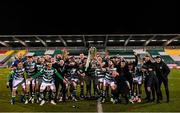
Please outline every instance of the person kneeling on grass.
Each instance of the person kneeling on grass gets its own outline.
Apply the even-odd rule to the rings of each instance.
[[[15,100],[17,93],[16,94],[18,86],[21,85],[22,87],[23,93],[25,93],[25,76],[24,78],[25,73],[25,69],[23,68],[23,64],[24,63],[20,62],[17,64],[17,68],[11,72],[12,82],[12,95],[11,104],[15,104],[15,101],[17,100]]]
[[[32,79],[31,77],[30,80],[34,79],[39,76],[42,75],[43,79],[42,78],[42,83],[40,87],[40,96],[42,100],[40,104],[41,106],[46,103],[45,102],[44,92],[46,88],[50,88],[51,92],[52,90],[51,100],[51,104],[56,105],[56,103],[54,101],[55,97],[56,89],[54,82],[55,81],[54,79],[54,75],[58,76],[59,78],[63,80],[64,83],[68,83],[67,82],[57,71],[57,70],[52,67],[52,63],[50,62],[48,62],[45,67],[45,69],[44,67],[41,71],[37,73],[33,76],[32,75]]]

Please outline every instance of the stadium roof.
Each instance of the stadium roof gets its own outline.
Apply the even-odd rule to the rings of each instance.
[[[103,47],[110,46],[180,46],[180,34],[103,34],[99,35],[0,35],[0,47],[75,47],[82,46],[86,47],[93,46],[99,46]]]

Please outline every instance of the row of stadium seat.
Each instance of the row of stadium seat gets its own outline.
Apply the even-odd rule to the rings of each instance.
[[[180,49],[165,49],[165,51],[168,55],[175,56],[180,56]]]
[[[26,55],[27,51],[28,50],[21,50],[16,53],[18,54],[22,54],[23,56]]]
[[[161,56],[163,60],[166,64],[174,64],[176,62],[168,55],[164,55],[162,56]]]
[[[165,54],[163,50],[147,50],[147,51],[152,57],[156,57],[157,55],[161,55],[163,61],[168,64],[174,64],[175,62],[174,61],[169,55]]]
[[[78,55],[82,53],[85,53],[83,54],[88,55],[88,50],[69,50],[68,53],[69,51],[69,55]]]
[[[0,50],[0,54],[2,54],[2,55],[6,53],[8,51],[6,50]]]
[[[36,55],[37,56],[43,56],[45,54],[49,54],[53,56],[57,55],[58,54],[62,54],[62,51],[60,50],[46,50],[48,51],[43,50],[39,50],[35,51],[36,50],[30,50],[29,53],[32,53]]]
[[[0,62],[7,56],[4,54],[8,51],[1,50],[0,53]]]
[[[4,52],[6,51],[1,52],[0,57],[0,65],[2,65],[12,56],[15,51],[13,50],[9,50],[11,51],[8,51]],[[3,53],[4,53],[4,54],[3,55]]]
[[[147,50],[147,52],[148,52],[152,55],[157,55],[155,56],[160,55],[160,52],[164,52],[164,50]]]
[[[109,54],[110,56],[119,55],[122,57],[124,57],[126,59],[134,59],[134,51],[132,50],[109,50]]]
[[[174,61],[180,61],[180,56],[171,56]]]
[[[41,56],[44,55],[45,51],[46,50],[39,50],[37,51],[28,51],[32,53],[33,53],[37,56]]]
[[[175,61],[176,64],[180,66],[180,61]]]
[[[46,54],[53,55],[55,51],[56,50],[46,50],[44,54]]]
[[[174,60],[176,64],[180,66],[180,49],[165,49],[165,52],[169,55],[170,55],[173,60]]]
[[[55,50],[54,54],[52,55],[54,56],[58,54],[62,54],[62,51],[60,50]]]
[[[133,50],[109,50],[109,54],[112,55],[118,55],[116,54],[125,55],[133,55],[134,54]]]

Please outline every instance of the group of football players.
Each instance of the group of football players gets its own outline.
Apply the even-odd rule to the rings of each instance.
[[[56,105],[57,102],[70,100],[75,101],[82,99],[89,99],[95,97],[99,101],[103,103],[109,100],[115,103],[121,103],[123,99],[120,97],[123,97],[125,101],[125,104],[138,102],[142,102],[142,86],[144,86],[145,91],[146,95],[145,102],[150,102],[155,101],[155,96],[158,104],[162,100],[161,85],[163,82],[165,87],[167,98],[167,102],[169,102],[168,75],[170,71],[168,67],[162,60],[160,56],[155,57],[155,62],[151,62],[151,58],[148,54],[144,58],[140,59],[136,53],[134,53],[135,57],[134,61],[129,60],[119,56],[115,56],[111,57],[108,54],[103,57],[99,54],[95,55],[95,57],[90,60],[82,53],[77,57],[73,56],[69,56],[65,58],[60,53],[53,57],[49,55],[39,56],[23,56],[22,54],[18,54],[16,60],[12,63],[10,76],[9,74],[8,78],[7,87],[10,87],[12,95],[11,104],[15,104],[17,94],[19,94],[18,87],[22,85],[22,91],[20,95],[20,101],[25,104],[32,103],[38,103],[42,106],[48,101],[52,104]],[[80,87],[80,96],[77,96],[77,88],[78,84]],[[87,68],[87,62],[90,62]],[[86,84],[86,92],[84,90]]]

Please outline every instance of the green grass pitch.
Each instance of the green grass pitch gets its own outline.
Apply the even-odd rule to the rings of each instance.
[[[15,106],[10,104],[10,99],[11,95],[9,89],[6,88],[6,84],[7,76],[9,72],[7,69],[0,69],[0,112],[97,112],[97,102],[94,100],[81,100],[77,102],[73,102],[69,101],[65,103],[59,103],[55,106],[48,103],[47,102],[44,106],[40,106],[37,104],[29,104],[25,105],[21,103],[17,102],[16,102]],[[180,70],[177,70],[173,69],[172,71],[171,69],[171,73],[169,76],[169,80],[170,98],[170,102],[168,103],[165,102],[165,95],[164,87],[162,87],[163,94],[164,100],[160,102],[162,103],[161,104],[151,103],[139,103],[124,105],[123,103],[121,104],[113,104],[109,102],[103,103],[102,106],[103,112],[126,112],[124,111],[131,112],[142,112],[146,111],[151,112],[175,112],[180,111]],[[78,106],[78,108],[74,108],[72,107],[73,105]],[[18,102],[18,97],[17,100]]]

